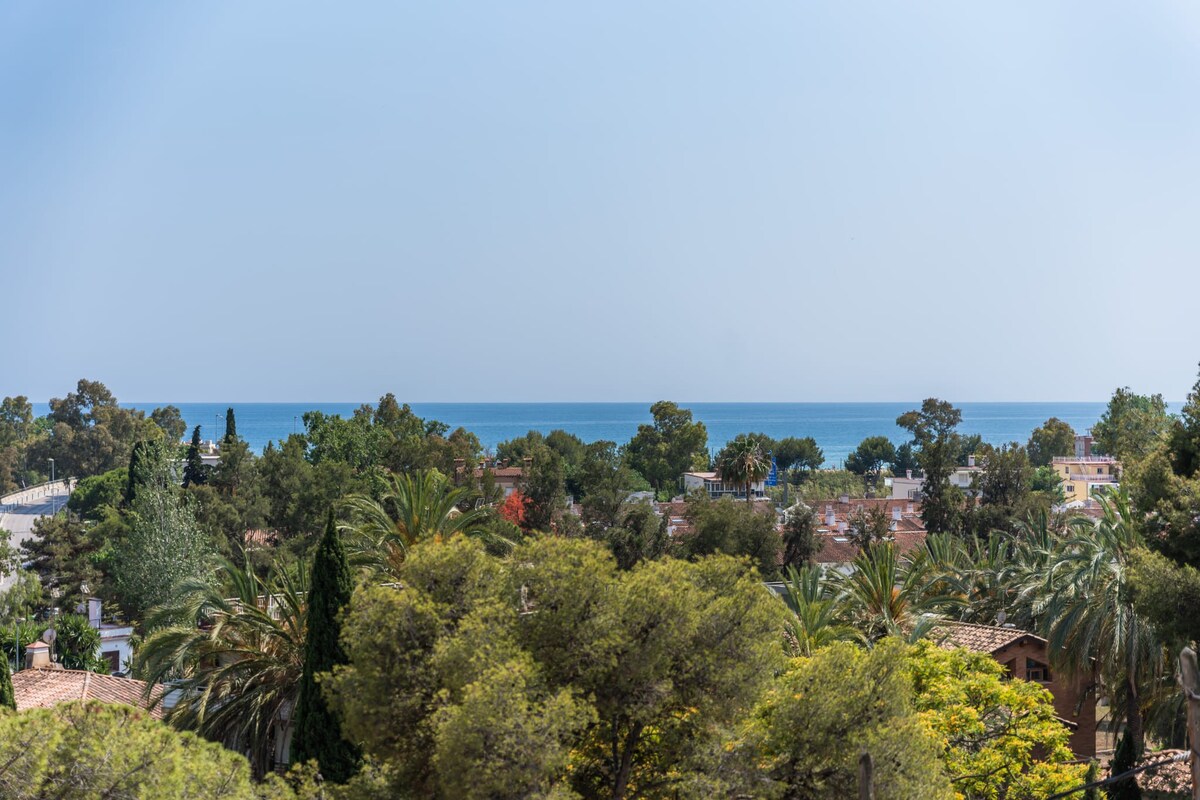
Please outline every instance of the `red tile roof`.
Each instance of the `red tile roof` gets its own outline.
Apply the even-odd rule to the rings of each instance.
[[[519,467],[499,467],[495,468],[488,468],[487,471],[497,478],[514,478],[519,479],[523,477],[524,473],[523,468]],[[482,478],[484,474],[484,469],[477,467],[474,471],[474,477],[478,479]]]
[[[1164,750],[1146,754],[1137,762],[1137,766],[1160,762],[1175,758],[1182,759],[1145,771],[1137,776],[1137,781],[1143,792],[1154,792],[1156,796],[1167,796],[1190,797],[1192,793],[1192,777],[1186,750]]]
[[[162,712],[159,701],[163,692],[155,690],[149,703],[142,698],[147,684],[143,681],[100,674],[86,671],[45,668],[24,669],[12,675],[12,680],[17,708],[21,710],[33,708],[48,708],[60,703],[82,700],[93,700],[150,709],[153,716],[161,718]]]
[[[941,637],[941,646],[948,649],[961,647],[974,652],[992,654],[1020,640],[1028,638],[1045,643],[1044,639],[1021,629],[952,621],[941,621],[937,623],[934,638]]]
[[[847,564],[854,561],[859,552],[859,548],[847,535],[825,532],[817,533],[817,540],[823,545],[814,558],[815,562],[826,565]],[[898,530],[892,533],[892,541],[900,554],[905,555],[924,546],[926,538],[925,530],[913,531]]]
[[[245,532],[245,542],[247,546],[262,547],[270,547],[276,545],[279,540],[279,535],[277,531],[261,529],[250,529]]]

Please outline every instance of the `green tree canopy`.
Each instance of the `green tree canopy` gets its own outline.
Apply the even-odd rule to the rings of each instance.
[[[1140,460],[1151,453],[1168,435],[1171,425],[1171,419],[1166,410],[1166,404],[1161,394],[1139,395],[1127,387],[1121,387],[1115,391],[1105,411],[1092,430],[1094,441],[1093,449],[1097,452],[1112,455],[1127,466]]]
[[[847,458],[845,464],[846,469],[858,475],[865,476],[877,476],[885,464],[891,463],[895,458],[895,446],[884,436],[872,436],[863,440]]]
[[[16,711],[15,697],[13,685],[11,679],[11,673],[9,661],[7,654],[0,653],[0,714],[5,709]]]
[[[179,408],[173,405],[155,408],[151,413],[150,421],[161,430],[167,442],[173,446],[178,445],[186,432],[187,427]]]
[[[649,425],[640,425],[637,432],[626,447],[626,456],[631,467],[648,480],[656,491],[669,490],[678,485],[681,474],[707,464],[707,430],[703,422],[693,422],[692,412],[668,401],[661,401],[652,405],[650,410],[654,421]]]
[[[722,786],[723,777],[712,755],[737,719],[746,713],[780,660],[781,608],[742,565],[728,558],[711,558],[692,564],[670,559],[643,562],[622,573],[601,544],[551,537],[521,545],[505,563],[490,558],[479,544],[457,537],[414,547],[400,577],[404,588],[374,587],[356,590],[343,632],[351,664],[334,672],[331,697],[352,735],[363,740],[368,753],[390,765],[399,784],[421,797],[564,797],[568,788],[590,797],[615,798],[668,794],[683,787]]]
[[[212,542],[199,526],[192,506],[173,489],[150,484],[139,491],[132,508],[132,523],[126,537],[116,545],[111,566],[113,583],[122,606],[134,619],[139,619],[152,608],[169,600],[175,586],[184,579],[205,575],[209,571],[215,551]]]
[[[818,517],[812,509],[801,502],[787,510],[781,535],[783,546],[783,563],[785,567],[799,568],[812,563],[813,558],[819,553],[823,542],[817,538]]]
[[[1069,424],[1055,417],[1051,417],[1032,432],[1026,448],[1031,462],[1036,467],[1049,465],[1054,457],[1071,455],[1074,451],[1075,430]]]
[[[693,559],[717,553],[749,557],[763,576],[774,576],[779,570],[782,539],[777,527],[773,507],[764,503],[747,506],[728,497],[712,500],[705,492],[691,493],[686,502],[685,516],[690,524],[690,531],[676,541],[676,553],[682,557]]]
[[[102,517],[105,508],[116,508],[123,502],[128,482],[128,469],[118,468],[96,476],[80,479],[73,489],[67,503],[67,508],[84,519],[95,521]]]
[[[844,642],[815,651],[811,657],[796,659],[760,704],[745,739],[752,758],[763,760],[770,783],[763,796],[811,800],[855,797],[859,789],[858,760],[863,751],[872,754],[876,795],[899,800],[949,800],[955,796],[940,757],[939,741],[923,722],[916,709],[907,648],[897,640],[885,640],[869,651]]]
[[[277,783],[261,787],[252,782],[248,763],[242,756],[192,734],[175,731],[139,709],[91,702],[62,704],[46,709],[34,709],[18,713],[0,714],[0,794],[8,800],[39,800],[52,797],[80,800],[254,800],[290,797],[291,793]]]
[[[949,477],[957,465],[959,453],[962,448],[962,437],[956,432],[961,420],[961,411],[949,403],[934,398],[924,400],[920,409],[905,413],[897,419],[896,425],[909,431],[918,450],[917,459],[925,478],[922,487],[922,518],[929,532],[954,532],[959,529],[963,502],[961,492],[949,482]]]
[[[776,459],[777,468],[785,472],[795,471],[802,477],[815,470],[820,468],[824,461],[823,452],[812,437],[786,437],[776,442],[773,454]]]

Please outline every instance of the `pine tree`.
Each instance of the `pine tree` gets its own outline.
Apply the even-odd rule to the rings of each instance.
[[[10,668],[7,656],[2,652],[0,652],[0,708],[8,708],[16,711],[15,696],[10,672]]]
[[[226,414],[226,427],[223,442],[230,442],[234,441],[238,438],[234,408],[228,407]]]
[[[189,447],[186,456],[183,474],[183,488],[193,485],[201,485],[207,481],[207,471],[200,455],[201,436],[200,432],[201,428],[198,424],[194,429]]]
[[[331,672],[335,665],[347,663],[348,659],[341,643],[339,614],[349,602],[352,588],[351,575],[346,556],[330,510],[325,533],[314,556],[307,605],[304,665],[297,705],[294,741],[294,760],[299,763],[315,759],[325,780],[343,783],[355,773],[359,757],[358,749],[343,738],[339,721],[329,708],[316,679],[317,674]]]
[[[1134,768],[1141,755],[1140,751],[1133,737],[1126,730],[1118,742],[1110,769],[1110,775],[1117,775]],[[1141,800],[1142,794],[1135,776],[1131,776],[1108,786],[1107,791],[1109,800]]]

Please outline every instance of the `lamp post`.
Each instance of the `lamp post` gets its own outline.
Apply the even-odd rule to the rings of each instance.
[[[53,491],[53,485],[55,481],[55,464],[53,458],[47,458],[51,469],[51,491]],[[55,495],[51,495],[52,503],[52,516],[57,513],[57,499]]]

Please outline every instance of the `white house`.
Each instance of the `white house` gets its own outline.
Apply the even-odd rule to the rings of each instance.
[[[102,622],[101,617],[102,604],[99,598],[89,597],[86,602],[86,610],[90,626],[100,633],[99,655],[110,663],[110,673],[122,673],[128,668],[133,656],[131,642],[134,627]]]
[[[683,488],[685,494],[702,490],[708,493],[711,498],[715,499],[726,496],[745,499],[745,484],[725,482],[721,479],[718,472],[688,472],[683,474]],[[758,481],[751,484],[751,495],[756,498],[765,497],[765,481]]]
[[[924,482],[924,478],[914,477],[911,470],[907,470],[905,476],[896,476],[889,479],[892,490],[890,499],[913,500],[919,500],[921,496],[921,487]],[[949,483],[965,492],[969,492],[975,479],[983,470],[982,466],[976,464],[975,456],[971,454],[968,458],[968,465],[956,467],[949,477]]]

